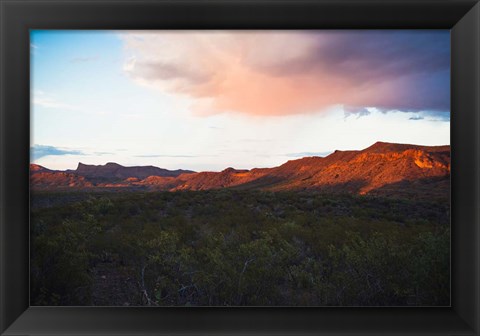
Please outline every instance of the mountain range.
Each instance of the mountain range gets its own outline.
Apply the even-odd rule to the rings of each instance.
[[[77,169],[62,171],[51,170],[35,164],[30,165],[31,186],[33,190],[68,190],[108,188],[112,189],[177,191],[182,190],[205,190],[226,188],[247,189],[257,189],[269,191],[310,190],[339,193],[394,195],[422,195],[432,197],[448,197],[450,182],[450,146],[424,146],[378,142],[363,150],[337,151],[325,157],[306,157],[289,161],[277,167],[242,170],[228,168],[220,172],[195,172],[187,170],[170,170],[149,166],[125,167],[115,163],[108,163],[104,165],[90,165],[79,163]]]

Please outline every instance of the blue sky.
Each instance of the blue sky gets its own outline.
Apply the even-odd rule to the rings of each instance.
[[[449,77],[449,32],[390,31],[380,32],[195,32],[57,31],[31,31],[31,133],[32,161],[53,169],[73,169],[79,163],[102,164],[113,161],[125,165],[153,165],[167,169],[220,170],[232,166],[236,168],[271,167],[301,156],[325,155],[337,149],[362,149],[378,141],[438,145],[450,144]]]

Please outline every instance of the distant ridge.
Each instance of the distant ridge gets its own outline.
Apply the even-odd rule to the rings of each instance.
[[[31,165],[31,184],[33,189],[84,188],[126,188],[175,191],[182,190],[205,190],[226,188],[249,189],[258,189],[271,191],[312,190],[334,193],[373,194],[389,194],[393,195],[421,193],[425,196],[435,196],[448,197],[450,174],[450,146],[424,146],[381,142],[377,142],[364,150],[336,151],[325,157],[306,157],[289,161],[277,167],[271,168],[257,168],[249,170],[238,170],[230,167],[220,172],[194,172],[187,170],[176,170],[172,171],[152,166],[125,167],[113,162],[98,166],[79,163],[77,169],[63,172],[53,171],[39,165]]]
[[[83,176],[87,178],[94,179],[98,181],[111,181],[109,182],[131,178],[144,179],[150,176],[172,177],[176,177],[182,174],[189,173],[193,173],[193,171],[185,170],[169,170],[152,166],[132,166],[126,167],[113,162],[109,162],[104,165],[90,165],[79,162],[78,166],[76,170],[67,170],[68,173],[72,173]]]

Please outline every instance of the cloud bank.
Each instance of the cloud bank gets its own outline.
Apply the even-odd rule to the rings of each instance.
[[[411,111],[449,111],[450,41],[448,31],[417,31],[266,31],[210,32],[128,32],[121,35],[125,51],[124,71],[137,83],[169,93],[180,94],[193,98],[193,110],[198,114],[208,115],[227,111],[266,116],[318,112],[334,105],[344,105],[348,111],[365,111],[366,106],[384,110]]]
[[[74,155],[86,155],[84,152],[77,150],[62,148],[52,146],[42,145],[35,145],[30,148],[30,152],[34,160],[35,160],[39,159],[43,157],[53,155],[53,156]]]

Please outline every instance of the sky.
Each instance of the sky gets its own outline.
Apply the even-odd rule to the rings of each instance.
[[[31,30],[30,34],[31,70],[31,161],[51,169],[75,169],[79,162],[98,165],[113,161],[126,166],[151,165],[168,169],[188,169],[198,171],[220,171],[228,167],[240,169],[277,166],[290,160],[308,156],[325,156],[336,150],[361,150],[378,141],[427,145],[450,145],[450,32],[446,30],[393,30],[239,31],[89,31]]]

